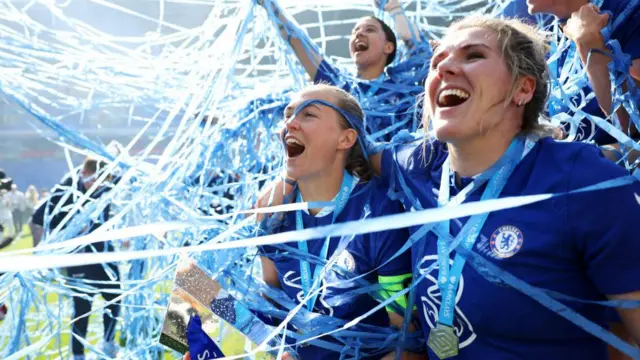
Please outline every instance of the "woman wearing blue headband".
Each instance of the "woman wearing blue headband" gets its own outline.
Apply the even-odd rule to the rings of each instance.
[[[284,232],[397,213],[401,211],[402,204],[390,200],[374,178],[360,140],[363,114],[356,100],[342,89],[326,85],[315,85],[299,94],[286,108],[284,141],[286,148],[286,170],[289,177],[297,179],[296,189],[293,194],[297,202],[334,203],[325,207],[288,213],[280,225],[273,232]],[[316,281],[321,285],[336,282],[340,283],[357,275],[369,274],[363,278],[369,282],[387,284],[380,300],[403,288],[402,284],[410,279],[410,254],[406,252],[388,262],[407,240],[408,231],[402,230],[380,232],[361,236],[313,240],[290,245],[262,247],[264,280],[270,285],[281,288],[292,298],[300,302],[306,300],[306,309],[348,321],[361,316],[379,304],[370,294],[362,294],[341,305],[331,305],[331,297],[351,289],[332,286],[324,287],[317,296],[310,296],[311,285]],[[340,353],[305,343],[296,349],[302,360],[340,358]],[[402,316],[382,309],[363,319],[360,323],[384,327],[390,326],[390,314],[395,325],[401,325]],[[360,349],[360,359],[377,359],[383,357],[378,348]],[[324,270],[328,271],[321,276],[322,262],[334,259],[334,263]],[[406,303],[403,298],[394,308],[402,314],[401,306]],[[301,258],[296,252],[308,254],[309,258]],[[337,251],[338,246],[347,246],[341,251]],[[345,345],[333,341],[339,348]]]
[[[640,356],[639,351],[615,338],[606,330],[607,307],[593,303],[611,300],[628,300],[616,304],[623,321],[636,340],[640,340],[640,311],[637,307],[640,296],[640,243],[635,222],[640,215],[640,184],[628,176],[628,172],[603,158],[597,147],[585,144],[556,142],[548,136],[548,129],[538,122],[547,97],[548,75],[545,59],[546,46],[536,30],[518,21],[471,17],[452,25],[434,52],[430,74],[425,84],[425,128],[434,130],[426,140],[393,147],[370,157],[374,167],[401,198],[407,210],[454,206],[458,204],[502,197],[559,193],[564,195],[520,207],[412,228],[416,242],[412,248],[414,281],[418,280],[415,301],[431,358],[488,359],[607,359],[606,341],[635,356]],[[565,193],[618,178],[626,185],[579,193]]]

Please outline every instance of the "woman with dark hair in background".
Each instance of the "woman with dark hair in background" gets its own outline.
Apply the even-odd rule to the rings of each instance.
[[[390,65],[396,60],[397,48],[396,36],[391,28],[383,21],[373,16],[362,17],[354,26],[349,41],[349,52],[356,68],[356,77],[343,73],[329,63],[313,44],[312,40],[301,30],[294,20],[282,10],[274,0],[260,0],[259,3],[275,15],[274,24],[288,43],[311,79],[315,83],[327,83],[341,88],[356,97],[367,116],[366,133],[377,139],[389,139],[399,129],[411,128],[415,98],[422,90],[422,82],[429,68],[425,65],[431,50],[419,32],[417,26],[409,20],[398,0],[389,0],[384,7],[394,20],[397,32],[409,49],[408,55],[404,63],[396,68]]]

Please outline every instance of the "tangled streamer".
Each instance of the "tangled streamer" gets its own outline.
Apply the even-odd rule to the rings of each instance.
[[[157,343],[178,258],[186,252],[213,276],[228,279],[225,283],[247,307],[284,320],[283,326],[272,329],[271,337],[282,334],[288,322],[303,330],[304,336],[289,334],[300,341],[313,340],[330,333],[348,346],[347,354],[355,354],[356,349],[393,349],[400,340],[408,348],[420,346],[420,337],[392,329],[381,329],[343,321],[310,313],[279,291],[267,287],[260,279],[256,245],[304,239],[303,233],[280,236],[262,236],[242,211],[251,208],[261,186],[282,172],[282,149],[278,135],[282,111],[292,93],[306,86],[305,72],[271,24],[277,20],[250,0],[156,0],[161,16],[153,18],[113,1],[85,0],[91,3],[153,25],[157,30],[136,36],[120,37],[105,33],[67,12],[70,4],[82,1],[0,1],[0,91],[4,97],[30,114],[30,125],[45,136],[44,129],[54,132],[46,137],[64,148],[72,177],[77,173],[70,160],[71,153],[90,154],[109,161],[109,172],[120,178],[105,195],[86,207],[75,206],[63,226],[49,234],[38,248],[39,261],[32,261],[25,252],[0,253],[0,301],[12,310],[0,325],[0,359],[68,358],[71,317],[70,297],[82,292],[95,292],[95,283],[70,279],[59,268],[73,264],[118,262],[122,276],[117,293],[123,306],[118,318],[118,339],[121,358],[152,359],[178,356]],[[419,108],[412,98],[398,96],[407,92],[418,96],[431,51],[423,47],[416,55],[404,47],[390,69],[402,80],[384,96],[366,99],[362,104],[371,122],[368,136],[373,140],[386,139],[402,129],[413,130],[419,127]],[[424,39],[439,39],[450,22],[473,13],[500,14],[509,1],[449,0],[403,1],[406,14],[416,23]],[[322,30],[338,24],[356,24],[357,12],[374,13],[391,22],[367,0],[350,2],[330,0],[319,6],[291,0],[279,3],[293,17],[312,14],[316,21],[303,23],[318,50],[325,51],[328,42],[348,36],[333,36]],[[566,67],[553,78],[550,109],[562,102],[571,112],[550,112],[552,124],[569,123],[569,141],[577,136],[585,102],[580,91],[587,79],[583,70]],[[139,133],[118,152],[112,152],[98,139],[84,134],[73,125],[87,117],[124,120]],[[639,129],[638,91],[628,74],[629,59],[612,40],[611,83],[629,86],[615,86],[614,108],[624,107]],[[205,8],[208,14],[203,23],[191,29],[166,21],[163,10],[170,5]],[[640,145],[605,120],[585,115],[623,144],[623,151],[640,150]],[[81,245],[110,240],[119,251],[107,254],[73,254]],[[341,85],[356,81],[347,68],[348,59],[330,55],[329,60],[342,68],[335,76],[335,83]],[[365,230],[348,224],[324,230],[348,233],[388,228],[392,222],[370,221]],[[92,234],[83,233],[83,224],[96,219],[109,204],[114,215]],[[105,356],[95,342],[102,336],[99,321],[92,321],[86,347],[97,356]],[[34,9],[46,10],[57,23],[56,30],[29,16]],[[462,207],[459,211],[435,209],[433,219],[451,218],[467,211],[483,211]],[[564,42],[555,44],[549,62],[573,45]],[[364,285],[362,289],[345,295],[341,302],[360,293],[374,294],[379,288]],[[101,314],[107,303],[95,304],[91,314]],[[412,214],[402,214],[399,219],[419,224]],[[279,306],[266,301],[258,293],[268,294]],[[141,151],[134,151],[144,138],[150,139]],[[504,208],[527,204],[531,199],[515,204],[503,204]],[[354,17],[334,16],[348,10]],[[403,116],[392,121],[384,120],[394,114]],[[636,165],[623,158],[624,165],[631,168]],[[381,302],[382,307],[394,301],[393,297]],[[558,27],[539,21],[551,31]],[[81,195],[79,205],[91,195]],[[316,341],[316,346],[333,346]]]

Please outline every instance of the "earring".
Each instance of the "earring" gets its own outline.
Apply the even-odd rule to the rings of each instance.
[[[524,104],[524,100],[522,99],[520,99],[517,105],[518,107],[522,107]]]

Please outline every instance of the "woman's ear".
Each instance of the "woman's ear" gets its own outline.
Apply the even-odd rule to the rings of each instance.
[[[521,106],[525,105],[530,102],[534,95],[536,87],[536,79],[532,76],[523,76],[519,81],[519,85],[513,96],[512,100],[517,106]]]
[[[341,150],[345,150],[349,149],[355,145],[357,141],[358,138],[356,130],[350,128],[350,129],[343,130],[343,131],[338,143],[338,149]]]
[[[383,50],[384,54],[389,55],[394,51],[395,47],[396,46],[392,43],[394,42],[387,41],[385,45]]]

